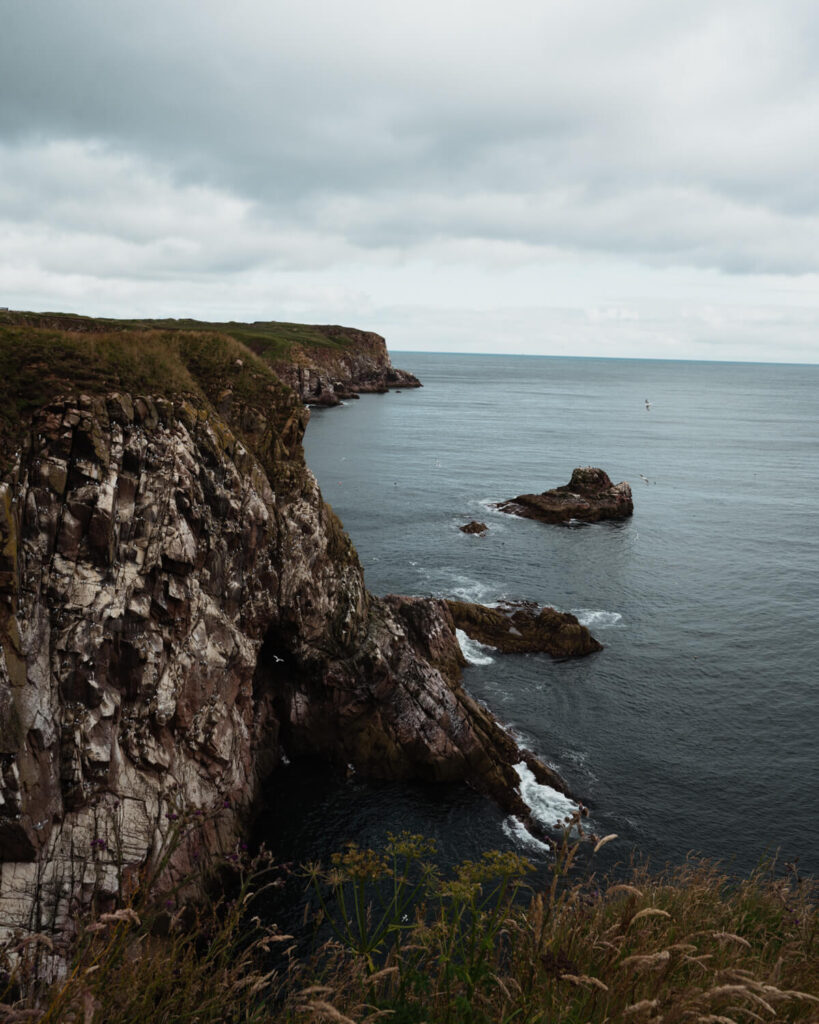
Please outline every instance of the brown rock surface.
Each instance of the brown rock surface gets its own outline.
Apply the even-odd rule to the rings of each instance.
[[[329,341],[343,340],[344,348],[292,346],[286,360],[273,364],[279,376],[294,389],[306,404],[328,405],[335,404],[329,396],[345,400],[363,393],[387,393],[390,389],[422,387],[421,383],[413,374],[393,367],[384,338],[375,333],[339,327],[327,326],[313,329],[325,333]]]
[[[282,755],[307,753],[381,777],[463,780],[525,818],[514,765],[524,760],[542,783],[565,789],[556,775],[526,752],[458,684],[460,653],[450,612],[443,602],[419,599],[378,599],[367,593],[355,550],[303,462],[301,440],[307,413],[289,390],[270,388],[268,410],[223,395],[221,375],[215,372],[211,402],[124,393],[67,394],[38,409],[0,485],[0,932],[65,924],[78,898],[116,892],[119,860],[128,870],[156,854],[177,803],[209,813],[224,808],[221,823],[201,830],[204,850],[225,848]],[[266,378],[251,365],[260,389]]]
[[[459,531],[469,534],[480,535],[488,531],[488,526],[484,523],[483,523],[474,520],[469,523],[459,527]]]
[[[622,519],[633,515],[633,503],[630,485],[625,482],[614,484],[603,470],[595,467],[583,467],[574,469],[569,484],[538,494],[524,494],[495,505],[499,510],[525,518],[535,519],[547,523],[564,523],[573,519],[588,522],[595,522],[606,519]]]
[[[604,648],[577,619],[574,615],[528,602],[511,602],[492,607],[471,603],[449,600],[446,603],[456,627],[464,631],[471,638],[505,653],[527,653],[544,652],[556,657],[578,657],[599,651]]]

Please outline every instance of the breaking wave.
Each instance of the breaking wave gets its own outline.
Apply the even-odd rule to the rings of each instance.
[[[549,846],[533,836],[519,819],[513,816],[509,816],[502,822],[502,829],[505,835],[517,845],[534,853],[547,854],[551,851]]]
[[[496,589],[485,583],[446,567],[432,569],[420,567],[420,574],[434,594],[439,597],[454,598],[468,602],[486,604],[488,599],[496,599],[497,595]]]
[[[495,649],[487,645],[484,645],[477,641],[472,640],[463,630],[456,629],[456,636],[462,652],[468,663],[477,666],[485,666],[493,663],[494,659],[487,652]]]
[[[579,806],[557,790],[537,782],[533,773],[524,761],[514,766],[520,780],[519,792],[522,798],[530,809],[535,819],[546,828],[553,829],[565,816],[573,814]]]
[[[573,609],[572,612],[578,619],[581,625],[591,628],[592,627],[602,628],[619,625],[623,623],[623,616],[619,613],[611,611],[586,609]]]

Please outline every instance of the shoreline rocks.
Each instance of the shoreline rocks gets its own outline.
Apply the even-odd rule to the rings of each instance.
[[[566,523],[572,520],[592,523],[604,520],[621,520],[633,515],[633,501],[631,487],[626,481],[614,485],[604,470],[594,467],[581,467],[575,469],[568,484],[537,494],[524,494],[496,504],[497,509],[506,513],[547,523]]]
[[[301,441],[308,414],[292,390],[281,388],[265,407],[223,402],[216,412],[222,382],[216,376],[206,399],[107,391],[57,396],[37,411],[0,486],[0,935],[17,929],[70,928],[73,912],[92,895],[114,900],[120,880],[156,855],[181,806],[209,822],[196,836],[198,860],[230,848],[282,757],[308,755],[379,778],[463,781],[524,821],[530,820],[514,766],[524,761],[539,781],[565,793],[563,780],[515,741],[459,684],[463,658],[447,603],[430,599],[378,598],[367,592],[356,551],[304,463]],[[177,877],[189,867],[189,851],[180,849]]]
[[[574,615],[557,611],[550,607],[541,607],[532,602],[504,602],[495,608],[473,603],[447,600],[446,604],[456,627],[473,639],[505,653],[547,653],[556,658],[581,657],[600,651],[603,647],[578,620]]]

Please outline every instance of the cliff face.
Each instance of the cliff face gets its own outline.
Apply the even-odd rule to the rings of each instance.
[[[308,412],[249,352],[242,360],[219,339],[178,342],[144,336],[141,354],[170,351],[199,389],[184,398],[109,390],[112,372],[82,371],[95,386],[89,393],[65,391],[39,408],[18,436],[20,445],[0,488],[0,929],[63,925],[83,893],[116,892],[123,875],[156,855],[180,805],[200,811],[205,821],[196,839],[204,851],[226,848],[283,753],[311,753],[385,778],[463,779],[524,816],[513,765],[525,759],[543,782],[562,783],[516,744],[458,685],[461,657],[446,604],[418,598],[379,600],[367,593],[356,553],[304,464],[300,443]],[[120,383],[128,380],[129,367],[114,341]],[[31,336],[28,355],[41,344]]]
[[[420,387],[421,383],[413,374],[393,368],[387,349],[385,339],[378,334],[337,327],[318,327],[314,329],[327,335],[328,340],[342,340],[345,348],[338,348],[292,345],[287,360],[275,362],[276,371],[307,403],[333,405],[346,398],[355,397],[361,393],[384,393],[390,389]]]

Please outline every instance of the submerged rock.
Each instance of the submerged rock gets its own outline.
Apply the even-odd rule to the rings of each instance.
[[[538,494],[524,494],[495,505],[500,511],[526,518],[534,519],[547,523],[563,523],[573,520],[592,522],[608,519],[619,520],[633,515],[633,503],[631,487],[626,481],[614,485],[608,475],[601,469],[593,467],[583,467],[574,469],[569,484]]]
[[[529,653],[544,652],[556,657],[579,657],[602,650],[602,646],[578,620],[574,615],[557,611],[549,607],[541,607],[531,602],[505,602],[496,607],[489,607],[479,604],[448,600],[446,604],[456,627],[462,630],[472,639],[506,653]]]

